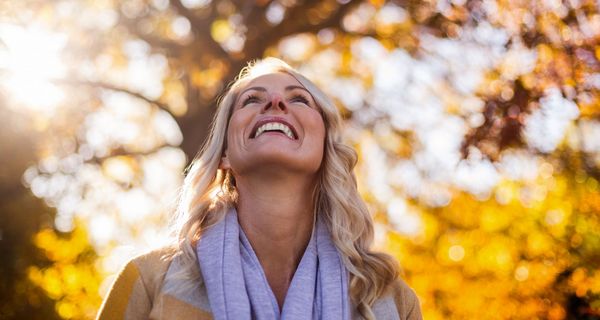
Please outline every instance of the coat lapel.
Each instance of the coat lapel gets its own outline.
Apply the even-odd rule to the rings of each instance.
[[[175,257],[169,267],[166,273],[158,302],[153,307],[150,319],[195,319],[204,320],[213,319],[204,282],[199,271],[197,278],[193,280],[189,280],[184,273],[179,257]]]

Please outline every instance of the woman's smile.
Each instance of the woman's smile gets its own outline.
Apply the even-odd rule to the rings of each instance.
[[[250,139],[254,139],[264,134],[271,133],[278,133],[283,134],[287,137],[292,140],[297,140],[298,136],[295,129],[293,125],[292,125],[283,118],[279,117],[271,117],[273,116],[263,118],[256,123],[250,135]]]

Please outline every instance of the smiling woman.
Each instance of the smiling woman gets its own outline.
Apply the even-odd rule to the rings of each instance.
[[[356,152],[341,142],[341,120],[335,105],[314,84],[280,60],[268,58],[244,68],[221,101],[208,141],[192,164],[184,183],[176,227],[179,235],[176,245],[135,258],[122,270],[98,314],[99,319],[315,319],[421,319],[420,306],[414,293],[398,276],[398,267],[389,255],[372,251],[373,229],[371,217],[357,191],[353,168],[356,163]]]

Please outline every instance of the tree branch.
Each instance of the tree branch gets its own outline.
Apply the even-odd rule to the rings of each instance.
[[[128,150],[123,147],[119,147],[114,149],[111,149],[107,155],[99,157],[95,156],[91,159],[86,162],[88,163],[92,163],[96,164],[101,165],[103,161],[114,157],[123,156],[127,156],[137,158],[141,158],[156,154],[159,151],[163,148],[168,147],[175,147],[167,144],[161,144],[147,150],[135,151]]]
[[[176,117],[170,110],[168,105],[156,100],[151,99],[138,92],[133,91],[129,89],[121,87],[105,82],[98,81],[78,80],[56,79],[51,82],[61,85],[80,86],[86,86],[90,87],[106,89],[108,90],[122,92],[137,98],[143,100],[164,110],[168,112],[171,116]]]

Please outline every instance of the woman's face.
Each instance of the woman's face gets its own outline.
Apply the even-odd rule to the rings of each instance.
[[[236,177],[246,174],[276,174],[280,172],[308,174],[314,175],[320,167],[323,158],[325,135],[325,125],[319,109],[310,93],[291,75],[284,73],[272,73],[255,78],[240,90],[240,94],[235,102],[227,133],[227,147],[221,162],[221,169],[231,169]]]

